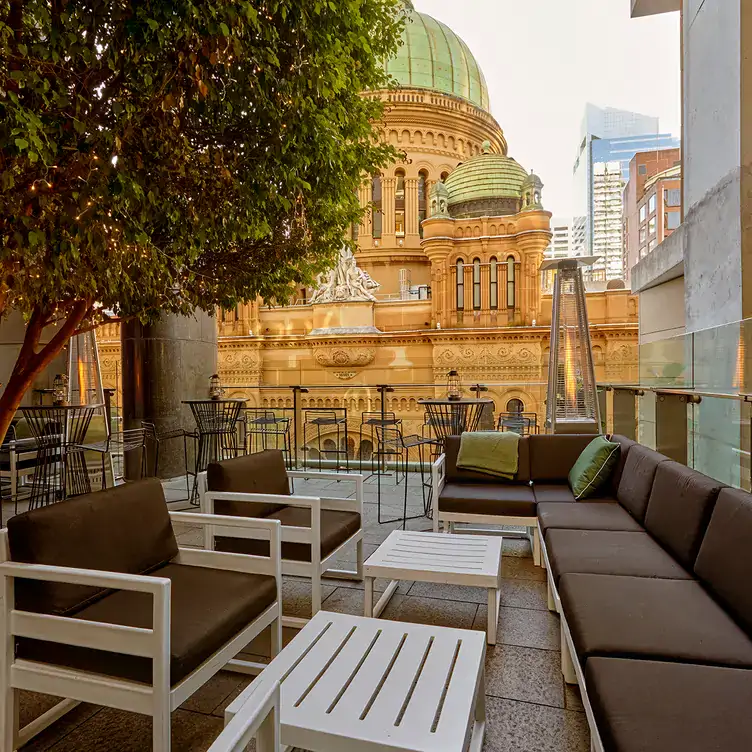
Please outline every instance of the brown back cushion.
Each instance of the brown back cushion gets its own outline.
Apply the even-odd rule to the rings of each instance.
[[[724,487],[720,492],[694,565],[695,573],[731,613],[748,633],[752,635],[752,551],[752,495],[744,491]]]
[[[611,442],[620,443],[621,449],[617,463],[611,475],[608,485],[608,491],[612,496],[616,496],[623,472],[629,450],[636,442],[624,436],[615,434],[610,437]]]
[[[693,566],[719,493],[723,485],[717,481],[674,461],[668,461],[658,464],[645,517],[645,527],[682,565],[691,570]]]
[[[222,491],[240,493],[272,494],[283,496],[291,495],[282,451],[269,449],[260,452],[209,464],[207,471],[207,483],[209,491]],[[282,508],[284,504],[216,500],[214,506],[215,513],[243,517],[264,517]]]
[[[15,516],[8,520],[8,536],[11,559],[19,562],[63,566],[132,574],[144,574],[171,560],[178,552],[161,483],[156,479],[148,479],[74,498]],[[21,609],[44,613],[63,614],[76,610],[107,591],[100,588],[42,581],[18,580],[16,584],[16,604]]]
[[[643,523],[651,492],[656,470],[659,464],[668,460],[668,458],[640,444],[636,444],[629,449],[622,473],[617,492],[617,500],[639,521]]]
[[[460,446],[461,437],[457,435],[445,438],[444,447],[446,458],[446,481],[452,483],[458,482],[477,483],[491,483],[496,485],[513,482],[517,483],[521,482],[528,483],[530,479],[530,464],[529,437],[525,436],[521,438],[518,444],[518,471],[515,477],[515,481],[509,481],[500,477],[474,471],[458,469],[456,465],[456,461]]]
[[[584,448],[595,438],[595,434],[542,434],[530,436],[531,478],[534,482],[558,482],[567,483],[569,473]]]

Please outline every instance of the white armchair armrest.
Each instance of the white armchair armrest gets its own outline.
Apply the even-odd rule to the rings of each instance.
[[[236,714],[227,724],[222,732],[207,752],[244,752],[255,735],[257,752],[279,752],[280,748],[280,688],[279,681],[265,683],[263,677],[259,677],[254,683],[257,688],[242,706],[242,712]]]

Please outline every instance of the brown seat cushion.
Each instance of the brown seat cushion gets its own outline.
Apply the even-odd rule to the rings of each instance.
[[[736,752],[746,752],[752,748],[752,673],[748,670],[697,665],[598,657],[588,661],[585,668],[585,677],[588,693],[604,748],[610,752]]]
[[[171,524],[161,483],[158,479],[148,479],[77,497],[11,517],[8,521],[10,556],[13,561],[134,574],[147,573],[177,556],[178,548]],[[101,588],[50,582],[19,580],[16,584],[16,606],[23,610],[54,614],[65,614],[102,595],[105,591]]]
[[[617,493],[617,500],[639,521],[643,523],[656,471],[659,464],[668,460],[668,458],[640,444],[636,444],[629,449],[620,480]]]
[[[171,684],[175,685],[205,661],[271,605],[277,598],[276,579],[269,576],[174,564],[169,564],[152,572],[152,576],[167,577],[171,582],[171,610],[170,655]],[[152,682],[152,661],[148,658],[132,656],[43,641],[22,638],[17,640],[17,657],[147,683]],[[75,613],[75,618],[151,629],[153,597],[149,594],[126,591],[116,591]]]
[[[645,532],[606,531],[549,529],[545,536],[546,547],[553,576],[557,580],[562,574],[572,572],[647,577],[658,577],[670,579],[692,579],[691,575],[685,570]]]
[[[620,444],[621,448],[618,461],[614,469],[611,474],[609,481],[605,490],[610,496],[616,497],[629,450],[636,445],[636,442],[622,435],[615,434],[610,436],[611,441]]]
[[[325,558],[356,533],[361,527],[361,519],[359,513],[341,511],[321,510],[321,559]],[[219,537],[215,540],[217,550],[236,553],[243,553],[264,556],[269,556],[269,546],[268,541]],[[303,507],[287,506],[269,515],[268,519],[280,520],[282,527],[292,526],[309,528],[311,523],[311,509]],[[311,562],[311,544],[282,541],[282,559],[304,562]]]
[[[560,577],[558,589],[577,653],[581,662],[593,656],[656,659],[737,667],[752,667],[752,641],[724,610],[711,597],[698,581],[569,573]]]
[[[568,484],[564,483],[553,484],[535,483],[533,487],[535,497],[538,504],[545,503],[557,503],[566,502],[570,503],[577,502]]]
[[[534,483],[566,482],[570,471],[583,450],[596,437],[592,434],[540,434],[530,436],[530,465],[531,477]]]
[[[645,518],[645,527],[685,568],[692,569],[714,506],[723,484],[711,478],[674,461],[661,462],[657,468]]]
[[[282,451],[269,449],[263,451],[218,462],[210,463],[207,469],[207,486],[209,491],[221,491],[241,493],[271,494],[285,496],[291,495]],[[214,513],[234,516],[265,517],[282,508],[282,504],[217,500],[214,504]]]
[[[744,491],[724,487],[720,492],[693,568],[696,574],[745,629],[752,636],[752,495]]]
[[[447,483],[440,494],[438,503],[440,511],[482,515],[517,516],[534,518],[536,513],[536,503],[532,487],[527,484],[499,484],[495,485],[460,483]]]
[[[539,500],[537,512],[541,530],[545,533],[548,529],[603,530],[635,532],[643,532],[642,526],[622,507],[617,502],[599,501],[577,502],[572,505],[563,505],[557,502],[553,503],[544,503]]]
[[[444,442],[444,449],[446,457],[445,469],[447,482],[490,483],[498,485],[509,484],[514,484],[522,482],[527,483],[530,479],[529,437],[521,437],[518,443],[518,469],[514,482],[500,477],[479,472],[457,468],[456,463],[462,436],[448,436]]]

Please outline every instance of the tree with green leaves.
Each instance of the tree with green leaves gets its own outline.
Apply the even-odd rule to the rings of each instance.
[[[382,103],[360,93],[389,85],[381,62],[396,52],[404,19],[400,0],[0,0],[0,317],[11,310],[21,310],[27,321],[25,340],[0,401],[0,441],[30,384],[75,334],[97,326],[110,315],[149,321],[165,312],[188,314],[197,307],[209,311],[256,299],[287,298],[294,284],[308,284],[334,260],[349,227],[361,217],[356,191],[363,177],[398,158],[395,150],[377,139]],[[55,334],[41,346],[45,329]]]

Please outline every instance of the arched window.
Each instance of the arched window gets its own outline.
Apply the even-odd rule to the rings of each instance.
[[[382,206],[382,185],[380,175],[374,175],[372,178],[372,213],[373,217],[372,228],[372,236],[375,238],[381,238],[382,234],[382,223],[383,219]]]
[[[442,182],[445,182],[447,180],[449,173],[447,172],[442,172],[440,178]]]
[[[456,263],[456,296],[457,310],[464,310],[464,263],[462,259],[458,259]]]
[[[524,412],[524,403],[520,399],[516,398],[512,398],[507,402],[506,409],[507,413],[519,414]]]
[[[473,310],[481,310],[481,266],[479,257],[473,260]]]
[[[418,218],[419,234],[422,239],[423,233],[422,221],[427,217],[427,175],[426,171],[420,171],[418,179]]]
[[[400,169],[395,172],[396,183],[395,188],[395,233],[397,237],[405,237],[405,175],[404,171]]]
[[[511,309],[516,308],[516,290],[515,267],[515,261],[514,257],[510,255],[507,259],[507,307]]]
[[[498,310],[498,262],[496,257],[491,257],[490,262],[490,310]]]

